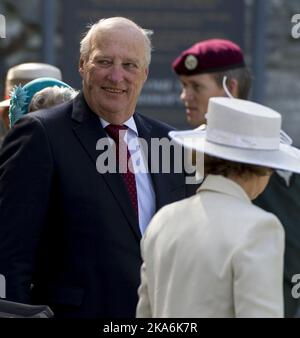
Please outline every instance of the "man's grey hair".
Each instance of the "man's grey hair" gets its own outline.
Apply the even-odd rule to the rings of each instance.
[[[89,29],[85,34],[83,38],[80,43],[80,57],[84,60],[88,60],[92,47],[92,41],[95,33],[100,30],[103,24],[113,24],[116,26],[119,24],[126,23],[138,29],[142,34],[144,36],[146,49],[146,66],[148,67],[151,61],[151,55],[152,49],[151,36],[153,35],[153,31],[148,29],[144,29],[131,20],[124,17],[112,17],[105,19],[101,19],[96,23],[88,26],[87,28]]]
[[[38,110],[43,109],[49,108],[68,101],[74,98],[78,93],[78,92],[71,88],[70,88],[54,86],[52,87],[48,87],[41,90],[34,95],[30,103],[28,111],[31,112]]]

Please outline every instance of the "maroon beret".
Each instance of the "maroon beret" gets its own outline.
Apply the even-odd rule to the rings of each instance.
[[[218,72],[241,67],[245,67],[245,65],[243,53],[240,47],[231,41],[222,39],[209,39],[197,43],[188,49],[182,52],[175,60],[172,64],[174,71],[179,75],[192,75],[204,73]]]

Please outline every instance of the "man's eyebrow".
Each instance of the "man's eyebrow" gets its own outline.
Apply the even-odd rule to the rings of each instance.
[[[98,54],[94,54],[94,58],[108,58],[110,57],[106,55],[101,53],[96,53]]]
[[[127,62],[141,64],[142,62],[138,59],[133,57],[131,58],[132,57],[127,57],[122,60],[122,63],[129,63]],[[107,59],[112,59],[112,57],[111,56],[100,53],[99,54],[95,54],[94,57],[96,59],[100,58]]]
[[[128,57],[123,59],[125,60],[122,62],[127,62],[140,63],[139,59],[135,58]]]
[[[205,85],[201,82],[199,82],[195,80],[191,80],[187,79],[189,80],[180,80],[181,83],[186,85],[190,84],[188,85],[191,85],[196,86],[194,85],[201,87],[205,87]]]

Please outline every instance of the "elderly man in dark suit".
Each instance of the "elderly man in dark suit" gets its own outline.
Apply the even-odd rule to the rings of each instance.
[[[136,144],[141,137],[149,144],[152,138],[166,138],[171,127],[135,113],[136,104],[143,85],[147,78],[151,52],[150,33],[126,18],[117,17],[101,20],[92,26],[81,42],[79,70],[83,81],[83,90],[73,101],[51,109],[32,113],[21,118],[7,135],[0,156],[0,273],[6,277],[7,299],[18,302],[49,305],[57,317],[133,317],[135,313],[141,261],[139,243],[143,232],[154,213],[164,205],[188,196],[183,173],[163,173],[135,172],[135,165],[128,155],[127,171],[119,173],[99,173],[98,161],[100,153],[97,143],[102,137],[117,146],[117,163],[122,160],[118,145],[125,141],[126,155],[132,152],[129,143]],[[145,167],[151,158],[144,155]],[[115,138],[120,129],[122,136]],[[131,162],[134,170],[128,170]]]

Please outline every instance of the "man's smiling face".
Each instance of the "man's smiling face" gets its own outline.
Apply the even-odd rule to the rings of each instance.
[[[81,59],[79,70],[83,80],[83,90],[86,101],[92,110],[98,115],[111,123],[120,124],[130,118],[134,113],[138,98],[148,74],[148,68],[146,64],[146,46],[144,38],[141,32],[126,28],[122,29],[117,29],[101,30],[93,40],[90,54],[87,60]]]

